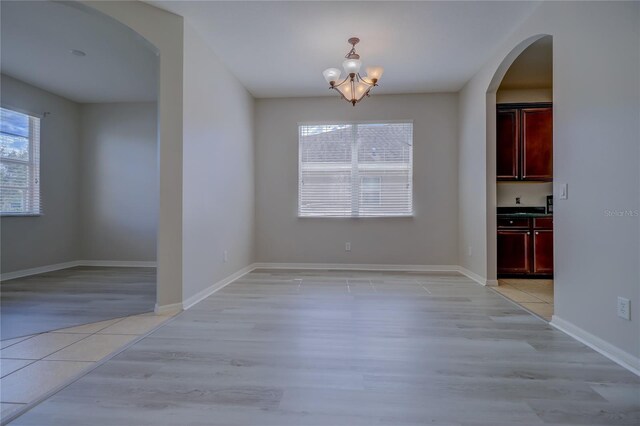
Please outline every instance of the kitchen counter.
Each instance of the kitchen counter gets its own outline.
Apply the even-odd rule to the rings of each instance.
[[[510,218],[528,218],[549,217],[553,217],[552,213],[546,214],[548,213],[497,213],[498,218],[499,217]]]
[[[553,213],[546,213],[546,207],[497,207],[497,216],[500,218],[532,218],[549,217],[553,217]]]

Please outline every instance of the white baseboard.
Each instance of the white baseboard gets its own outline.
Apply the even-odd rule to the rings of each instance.
[[[161,315],[169,313],[181,311],[183,307],[183,303],[172,303],[174,304],[160,305],[156,304],[154,310],[155,313]]]
[[[117,261],[95,260],[76,260],[73,261],[43,266],[10,272],[8,273],[2,273],[0,276],[0,281],[4,281],[34,275],[60,270],[80,266],[111,267],[156,267],[156,261]]]
[[[80,265],[79,261],[69,261],[71,262],[66,262],[42,266],[38,267],[15,271],[7,273],[2,273],[0,276],[0,281],[4,281],[34,275],[75,267]]]
[[[557,329],[563,332],[603,355],[623,367],[637,375],[640,376],[640,358],[620,349],[613,345],[569,322],[553,314],[550,324]]]
[[[489,280],[459,265],[458,271],[469,278],[484,286],[498,286],[498,280]]]
[[[420,272],[460,272],[458,265],[405,265],[383,264],[339,264],[317,263],[269,263],[259,262],[252,265],[254,269],[264,268],[265,269],[298,269],[311,270],[315,269],[320,270],[348,270],[371,271],[397,271]]]
[[[113,260],[78,260],[80,266],[108,267],[156,267],[158,262],[154,261],[135,261]]]
[[[193,295],[182,301],[182,308],[186,310],[224,287],[255,269],[255,264],[251,264],[230,275],[206,288]]]

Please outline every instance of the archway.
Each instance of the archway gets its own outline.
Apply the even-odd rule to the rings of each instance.
[[[82,7],[103,15],[134,32],[154,46],[159,55],[158,122],[158,144],[159,204],[157,246],[157,291],[156,312],[182,309],[182,146],[183,136],[182,132],[183,114],[182,100],[183,86],[183,18],[140,2],[95,2],[86,0],[76,3],[78,7]]]
[[[525,50],[543,39],[553,37],[548,34],[537,34],[522,41],[507,54],[496,70],[487,88],[486,97],[486,158],[487,166],[486,175],[487,203],[486,207],[487,217],[486,229],[487,257],[487,282],[493,285],[497,285],[497,267],[498,253],[496,236],[497,230],[497,218],[496,213],[498,205],[498,196],[496,186],[496,142],[497,138],[496,119],[497,91],[510,68]]]
[[[19,123],[15,135],[2,131],[3,142],[15,139],[16,145],[3,159],[3,171],[13,155],[20,155],[19,176],[26,176],[22,200],[5,204],[16,214],[3,220],[3,247],[3,280],[12,280],[11,285],[3,288],[3,314],[3,338],[18,337],[152,311],[157,299],[156,258],[158,180],[157,90],[158,74],[158,48],[132,29],[89,7],[75,2],[11,2],[3,6],[3,65],[3,108],[3,124]],[[49,275],[28,280],[20,278],[44,273]]]

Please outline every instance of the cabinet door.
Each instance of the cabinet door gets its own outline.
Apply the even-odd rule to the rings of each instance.
[[[519,176],[519,142],[519,121],[517,109],[510,109],[506,110],[497,110],[497,118],[496,161],[496,174],[498,180],[516,180]]]
[[[522,142],[522,180],[552,180],[553,173],[552,166],[553,133],[552,126],[552,107],[546,108],[526,108],[521,110]]]
[[[530,261],[530,231],[524,230],[501,230],[497,232],[497,254],[498,258],[497,267],[497,272],[504,274],[526,274],[531,272]]]
[[[534,259],[533,261],[534,273],[539,274],[553,274],[553,230],[534,230],[533,249]]]

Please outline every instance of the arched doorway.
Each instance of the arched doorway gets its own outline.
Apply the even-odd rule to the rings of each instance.
[[[2,133],[3,145],[14,144],[14,148],[3,150],[2,169],[18,169],[14,183],[20,183],[26,201],[6,203],[14,214],[3,218],[3,282],[2,313],[3,339],[24,336],[153,311],[157,299],[156,260],[158,201],[158,50],[132,29],[89,7],[75,2],[10,2],[2,5],[3,31],[3,88]]]
[[[156,313],[182,309],[182,169],[182,146],[183,136],[182,132],[183,112],[182,104],[183,82],[183,18],[140,2],[104,2],[82,1],[75,4],[112,19],[145,39],[157,49],[159,60],[158,115],[158,147],[159,207],[157,245],[157,290]]]
[[[497,290],[517,303],[549,321],[553,313],[553,282],[549,280],[553,275],[553,219],[547,204],[553,192],[552,181],[552,55],[551,51],[552,39],[550,35],[540,34],[527,39],[514,48],[505,58],[496,71],[487,90],[487,277],[495,284],[501,283]],[[535,166],[534,161],[543,162],[544,173],[536,174],[531,172]],[[507,134],[512,138],[507,142]]]

